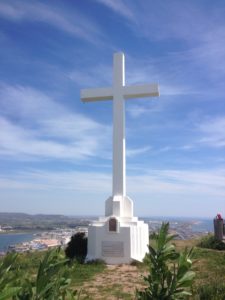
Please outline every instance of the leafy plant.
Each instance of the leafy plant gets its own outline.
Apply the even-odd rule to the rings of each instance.
[[[16,278],[15,262],[18,254],[12,253],[6,255],[0,263],[0,300],[3,300],[11,298],[19,292],[21,288],[15,285],[14,282],[15,282],[17,277]]]
[[[169,229],[169,223],[163,223],[158,234],[155,235],[154,245],[149,245],[149,252],[146,258],[149,268],[149,275],[143,278],[148,286],[142,291],[137,291],[136,294],[137,299],[148,300],[159,300],[185,299],[191,294],[190,290],[195,274],[195,273],[190,270],[192,265],[191,259],[193,250],[188,251],[187,249],[181,253],[176,252],[175,247],[171,242],[175,236],[168,233]]]
[[[77,291],[72,291],[69,287],[71,280],[68,275],[68,273],[66,265],[67,259],[65,259],[60,250],[60,247],[52,250],[48,251],[40,263],[37,274],[34,280],[26,276],[21,282],[22,290],[20,291],[15,299],[24,300],[55,300],[74,299],[77,294]]]
[[[73,291],[69,286],[71,281],[69,271],[66,263],[67,261],[59,248],[47,251],[40,263],[36,274],[32,276],[25,270],[19,267],[17,262],[18,254],[7,254],[0,265],[0,300],[12,299],[15,300],[64,300],[66,299],[71,300],[76,299],[80,296],[77,291]]]
[[[209,234],[209,235],[203,237],[199,243],[198,246],[202,248],[205,248],[219,250],[225,250],[225,243],[221,241],[216,239],[214,236],[214,235]]]
[[[83,232],[79,232],[77,233],[71,237],[71,239],[65,251],[66,256],[70,259],[75,259],[80,263],[84,263],[87,253],[87,238]]]

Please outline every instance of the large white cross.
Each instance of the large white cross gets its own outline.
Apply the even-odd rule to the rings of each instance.
[[[159,96],[159,90],[157,84],[140,85],[130,86],[125,86],[124,55],[123,53],[115,53],[113,60],[113,86],[109,87],[93,89],[85,89],[81,90],[81,98],[83,102],[88,102],[104,100],[113,100],[113,183],[112,196],[126,196],[126,159],[125,136],[125,109],[124,100],[130,98],[153,97]]]

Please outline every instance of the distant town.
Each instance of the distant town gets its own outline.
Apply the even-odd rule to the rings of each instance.
[[[1,235],[32,233],[32,238],[30,241],[26,241],[19,243],[11,243],[4,251],[0,251],[0,255],[11,251],[18,252],[22,252],[42,250],[57,246],[66,247],[72,235],[76,234],[78,232],[83,232],[88,236],[88,226],[92,221],[98,217],[78,216],[50,215],[32,215],[20,213],[0,213],[0,247],[1,245]],[[202,220],[175,218],[150,218],[143,218],[145,222],[149,224],[149,234],[156,232],[163,222],[169,221],[171,234],[175,234],[178,239],[195,239],[212,231],[211,220]]]
[[[28,242],[25,242],[12,245],[9,245],[7,251],[10,252],[12,251],[20,253],[29,251],[40,250],[46,250],[46,249],[59,246],[64,247],[68,244],[70,240],[72,235],[76,234],[78,232],[83,232],[87,235],[87,227],[78,227],[73,230],[71,229],[60,229],[60,228],[55,230],[37,233],[34,234],[34,239]]]

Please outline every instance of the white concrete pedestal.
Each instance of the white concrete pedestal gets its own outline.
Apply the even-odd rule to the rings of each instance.
[[[129,263],[133,260],[142,261],[145,255],[148,250],[147,246],[149,242],[149,238],[148,225],[134,217],[132,217],[133,213],[133,203],[131,199],[127,197],[123,199],[114,199],[117,197],[111,197],[106,200],[106,217],[101,218],[97,221],[95,221],[88,227],[88,251],[87,260],[98,259],[102,259],[108,264],[114,264]],[[112,208],[114,208],[113,210],[116,215],[110,213]],[[126,210],[122,208],[127,208]],[[123,215],[119,217],[118,215]]]

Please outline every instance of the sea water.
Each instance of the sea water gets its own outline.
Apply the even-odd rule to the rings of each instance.
[[[6,233],[8,234],[1,233],[0,236],[0,252],[2,251],[6,251],[8,248],[8,246],[20,243],[25,242],[31,241],[34,237],[33,233]]]

